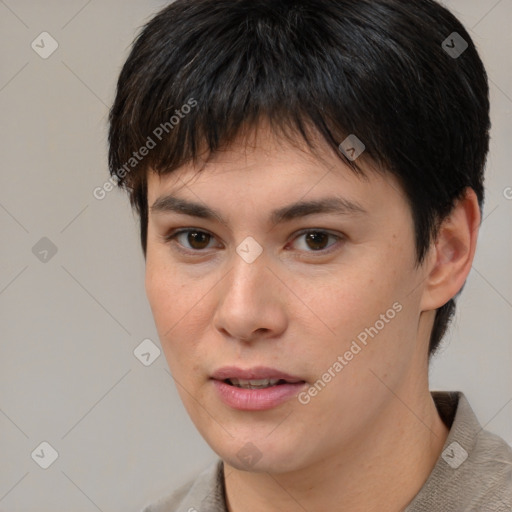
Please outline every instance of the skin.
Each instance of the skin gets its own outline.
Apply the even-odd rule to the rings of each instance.
[[[319,151],[313,153],[297,139],[296,145],[275,137],[265,126],[214,155],[201,173],[190,163],[163,177],[148,171],[148,203],[150,208],[158,198],[171,194],[209,206],[224,217],[225,224],[172,212],[150,211],[146,263],[146,290],[164,352],[186,410],[202,436],[224,461],[227,504],[230,512],[283,511],[402,511],[424,484],[442,450],[448,430],[439,417],[428,388],[428,341],[436,310],[460,290],[471,267],[480,220],[477,198],[471,189],[444,222],[422,265],[417,265],[411,212],[401,188],[393,176],[372,171],[370,162],[359,160],[369,179],[358,178],[321,139],[317,139]],[[210,378],[213,371],[227,364],[247,368],[263,364],[300,377],[312,386],[346,352],[357,335],[372,325],[397,302],[403,307],[306,406],[294,398],[273,409],[258,412],[233,410],[220,401]],[[335,196],[359,203],[367,212],[348,215],[321,213],[275,225],[269,224],[269,211],[297,201]],[[246,263],[235,250],[250,235],[264,250],[253,263]],[[255,465],[247,465],[236,453],[250,441],[262,456]],[[170,241],[164,237],[177,228],[195,229],[212,235],[196,241],[185,233]],[[303,229],[321,230],[343,238],[326,237],[314,242],[297,232]]]

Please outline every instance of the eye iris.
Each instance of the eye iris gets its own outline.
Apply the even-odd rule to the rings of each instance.
[[[203,249],[207,247],[210,239],[210,235],[208,233],[192,231],[188,233],[188,241],[191,246],[195,249]],[[199,247],[194,244],[198,244],[200,245]],[[202,243],[206,241],[204,244],[204,247]]]
[[[312,232],[307,234],[306,239],[308,244],[312,249],[316,249],[320,250],[324,249],[327,243],[329,235],[325,233],[319,232]],[[309,242],[313,242],[313,246],[309,245],[308,241]],[[320,243],[321,247],[315,246],[315,245]],[[324,242],[326,243],[322,243],[322,241]]]

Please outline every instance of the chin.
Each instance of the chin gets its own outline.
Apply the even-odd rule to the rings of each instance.
[[[230,454],[226,457],[221,457],[223,461],[238,470],[256,473],[260,473],[281,474],[291,472],[301,468],[293,464],[293,461],[280,459],[276,454],[273,454],[271,458],[263,456],[258,460],[253,463],[249,462],[241,461],[236,454]]]
[[[249,436],[246,440],[237,439],[236,441],[230,440],[228,446],[225,445],[221,446],[210,445],[220,458],[226,463],[239,470],[257,473],[270,473],[274,474],[285,473],[295,471],[306,465],[303,460],[299,460],[300,456],[300,448],[293,446],[287,446],[282,443],[265,441],[265,439],[257,440]],[[302,444],[298,442],[298,447]]]

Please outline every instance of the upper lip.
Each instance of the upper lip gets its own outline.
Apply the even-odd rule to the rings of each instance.
[[[216,370],[212,375],[212,378],[218,380],[224,380],[233,378],[249,380],[270,379],[281,379],[291,383],[304,382],[304,379],[273,368],[260,366],[244,369],[233,366],[226,366]]]

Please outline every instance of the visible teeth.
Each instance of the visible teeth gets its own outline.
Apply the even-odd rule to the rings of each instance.
[[[246,389],[261,389],[272,386],[276,385],[281,379],[249,379],[251,380],[233,378],[228,380],[235,386]]]

